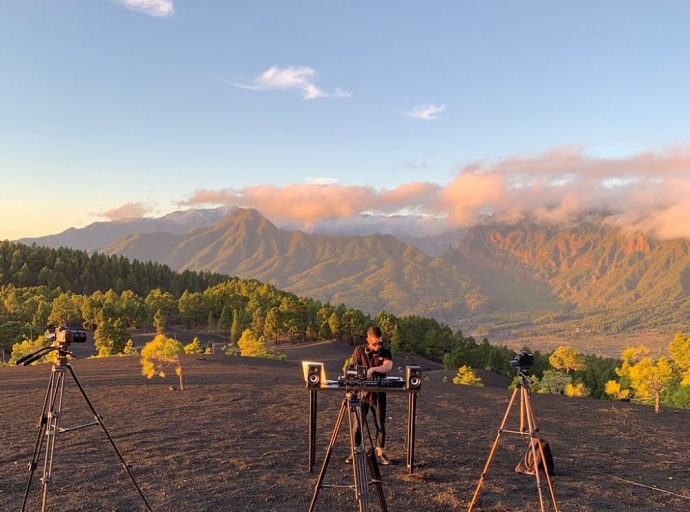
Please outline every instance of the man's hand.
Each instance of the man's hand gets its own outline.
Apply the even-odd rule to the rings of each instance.
[[[393,365],[392,361],[387,359],[384,363],[379,366],[372,367],[367,369],[367,379],[372,379],[374,373],[381,373],[385,374],[392,370]]]

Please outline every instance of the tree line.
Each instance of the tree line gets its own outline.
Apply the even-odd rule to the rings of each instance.
[[[465,339],[460,331],[454,333],[448,326],[433,319],[417,316],[399,317],[383,312],[373,317],[355,308],[348,308],[343,304],[333,305],[280,290],[266,283],[218,274],[188,271],[176,273],[167,266],[149,262],[144,263],[119,256],[108,256],[65,248],[55,249],[5,242],[0,242],[0,347],[3,352],[11,352],[14,344],[26,339],[33,340],[51,326],[64,325],[92,331],[100,356],[121,354],[129,338],[129,330],[153,324],[158,331],[171,322],[180,323],[190,330],[201,330],[226,336],[231,345],[236,345],[246,330],[263,342],[277,344],[281,342],[336,339],[353,344],[361,341],[370,325],[379,324],[393,350],[414,353],[439,361]]]
[[[0,286],[12,285],[18,288],[45,287],[50,290],[59,289],[87,295],[100,290],[112,290],[120,294],[127,290],[144,297],[151,289],[159,288],[178,296],[185,290],[192,292],[200,292],[211,286],[227,280],[227,276],[213,273],[188,271],[176,272],[166,265],[150,262],[130,261],[123,256],[110,256],[62,247],[58,249],[22,244],[0,240]]]
[[[340,340],[353,344],[360,342],[371,325],[379,325],[394,354],[413,353],[441,362],[449,369],[483,368],[505,376],[516,376],[512,362],[518,352],[503,346],[491,344],[487,338],[478,341],[433,319],[415,315],[399,316],[382,311],[373,317],[358,309],[322,302],[280,290],[270,284],[218,274],[188,271],[178,273],[163,265],[63,248],[53,249],[0,241],[0,350],[17,358],[49,342],[45,335],[50,326],[65,325],[92,331],[99,356],[135,353],[131,341],[130,330],[152,325],[161,334],[169,322],[180,323],[187,329],[222,335],[228,340],[229,352],[238,351],[242,344],[278,345],[284,341]],[[642,347],[623,353],[620,359],[581,354],[569,347],[561,347],[547,354],[522,348],[535,356],[531,371],[535,391],[601,398],[632,399],[682,407],[690,406],[690,362],[682,358],[690,351],[688,336],[679,333],[670,348],[671,359],[652,360]],[[647,384],[649,374],[660,383]]]

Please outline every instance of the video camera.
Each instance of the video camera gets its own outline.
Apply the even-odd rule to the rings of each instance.
[[[85,343],[87,340],[87,332],[80,330],[73,330],[69,328],[62,326],[55,329],[54,339],[56,343],[68,345],[73,342],[76,343]]]
[[[534,355],[524,351],[519,353],[514,359],[510,361],[511,366],[516,367],[520,369],[528,368],[534,365]]]
[[[367,370],[365,366],[352,363],[345,368],[344,376],[339,377],[338,382],[339,386],[354,386],[363,385],[367,378]]]
[[[50,352],[54,351],[58,351],[58,365],[67,365],[66,359],[68,355],[74,357],[72,353],[66,349],[72,342],[83,343],[87,342],[87,332],[80,330],[73,330],[64,326],[55,328],[57,329],[47,337],[52,341],[50,347],[43,347],[36,351],[20,358],[16,362],[17,366],[21,364],[25,366],[37,361]]]

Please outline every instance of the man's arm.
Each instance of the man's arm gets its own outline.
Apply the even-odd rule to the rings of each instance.
[[[393,363],[391,359],[385,359],[381,365],[369,368],[367,371],[367,378],[371,378],[374,373],[387,373],[393,369]]]

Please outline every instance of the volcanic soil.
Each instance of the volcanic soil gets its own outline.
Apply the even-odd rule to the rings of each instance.
[[[282,346],[287,362],[220,355],[182,356],[184,391],[179,390],[177,378],[171,369],[166,377],[149,380],[141,376],[138,358],[75,359],[70,364],[152,509],[159,512],[272,511],[307,511],[343,397],[340,392],[319,392],[315,468],[308,472],[308,426],[309,394],[305,387],[300,360],[325,362],[329,377],[336,377],[353,348],[334,342]],[[532,395],[531,402],[540,430],[538,435],[549,442],[555,462],[553,487],[558,509],[564,512],[641,511],[690,511],[690,411],[667,409],[656,415],[651,406],[550,395]],[[381,468],[383,493],[390,512],[467,510],[511,397],[507,380],[479,371],[487,387],[466,387],[452,384],[453,373],[418,358],[396,360],[394,374],[403,374],[405,364],[421,364],[425,375],[418,401],[413,473],[405,465],[407,401],[405,393],[389,394],[387,451],[394,464]],[[47,511],[139,511],[147,509],[103,430],[98,425],[57,434],[51,479],[47,489]],[[37,425],[52,372],[49,363],[34,366],[0,368],[0,511],[21,510],[38,431]],[[526,437],[504,432],[491,462],[474,511],[540,511],[535,477],[513,472],[528,446]],[[324,475],[324,484],[344,486],[321,488],[314,511],[359,510],[352,489],[352,467],[342,463],[348,451],[347,422],[341,429]],[[67,375],[60,426],[68,428],[93,422],[92,414],[72,378]],[[40,510],[42,458],[29,488],[27,510]],[[507,429],[517,429],[520,409],[514,405],[508,413]],[[541,479],[545,510],[553,510],[549,489]],[[375,500],[370,509],[380,510]]]

